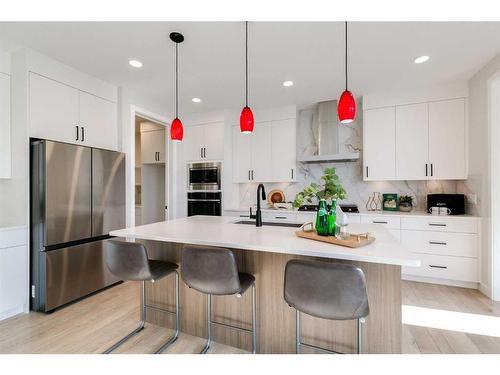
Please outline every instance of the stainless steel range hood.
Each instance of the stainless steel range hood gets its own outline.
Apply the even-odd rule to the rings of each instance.
[[[297,160],[304,163],[339,162],[350,162],[359,160],[360,154],[359,152],[360,148],[359,141],[360,119],[359,115],[354,123],[343,125],[338,121],[337,112],[337,101],[328,101],[319,103],[302,115],[300,126],[304,128],[298,138],[299,154]]]

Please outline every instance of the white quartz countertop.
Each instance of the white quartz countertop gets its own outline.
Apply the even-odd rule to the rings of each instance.
[[[168,242],[212,246],[217,246],[237,249],[329,258],[384,264],[407,266],[420,266],[420,259],[395,240],[385,228],[374,224],[349,224],[350,233],[361,233],[370,232],[376,239],[372,244],[362,247],[353,249],[336,245],[300,238],[295,235],[298,228],[271,226],[265,226],[258,228],[253,225],[235,224],[240,218],[225,216],[220,217],[210,216],[193,216],[190,217],[161,222],[118,230],[110,232],[112,236]]]

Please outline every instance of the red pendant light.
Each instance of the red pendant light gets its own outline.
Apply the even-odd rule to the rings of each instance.
[[[254,128],[254,119],[252,111],[248,105],[248,20],[245,23],[245,59],[246,63],[245,74],[245,106],[242,111],[240,117],[240,131],[243,133],[252,133]]]
[[[356,103],[353,94],[348,90],[347,81],[347,22],[345,22],[345,91],[341,95],[339,100],[337,109],[339,121],[345,124],[353,122],[355,118],[356,114]]]
[[[178,44],[184,41],[183,35],[177,32],[170,33],[170,38],[175,44],[175,60],[176,58],[175,67],[175,112],[176,116],[171,125],[170,130],[170,137],[171,141],[177,142],[181,142],[183,139],[183,125],[181,121],[178,117]]]

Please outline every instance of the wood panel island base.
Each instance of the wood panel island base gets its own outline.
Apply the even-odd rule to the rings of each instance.
[[[401,353],[402,325],[401,265],[419,266],[419,261],[392,239],[385,229],[368,224],[352,225],[351,232],[371,232],[377,239],[372,245],[357,249],[348,249],[333,245],[296,238],[293,228],[273,227],[256,228],[251,226],[234,224],[234,218],[191,217],[115,231],[111,235],[140,240],[145,243],[150,257],[180,263],[181,251],[184,244],[219,246],[233,249],[237,259],[240,272],[252,273],[256,278],[257,300],[257,353],[295,353],[295,310],[287,305],[283,297],[285,263],[292,259],[312,259],[356,265],[364,271],[366,277],[370,308],[365,326],[363,353]],[[354,353],[356,349],[356,321],[330,321],[301,314],[301,333],[303,342],[344,353]],[[181,332],[200,337],[206,337],[206,297],[181,282],[180,293]],[[214,296],[212,302],[212,320],[218,322],[251,329],[251,293],[247,292],[240,298],[233,296]],[[148,305],[173,310],[175,306],[173,278],[165,278],[147,286],[146,295]],[[214,325],[213,330],[214,341],[247,350],[251,350],[251,335],[236,330]],[[147,312],[147,321],[156,325],[173,328],[175,319],[171,316],[150,307]],[[304,348],[305,353],[311,350]]]

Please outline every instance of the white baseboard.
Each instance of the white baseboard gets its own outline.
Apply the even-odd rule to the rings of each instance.
[[[0,321],[11,317],[15,315],[17,315],[21,313],[25,313],[27,312],[26,307],[25,305],[19,305],[21,306],[17,306],[8,310],[2,311],[0,313]]]
[[[403,280],[413,281],[420,282],[436,284],[453,286],[474,289],[480,289],[479,283],[475,282],[469,282],[453,280],[435,278],[418,276],[408,275],[403,274],[402,277]]]
[[[479,283],[479,291],[485,295],[489,298],[491,299],[491,288],[487,285],[483,283]]]

